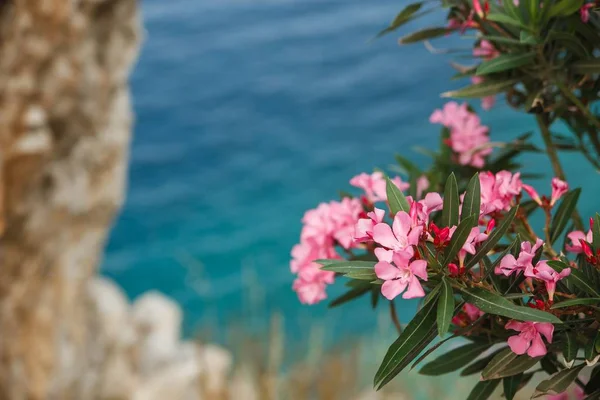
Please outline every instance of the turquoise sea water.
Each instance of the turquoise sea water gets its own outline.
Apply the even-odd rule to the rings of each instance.
[[[338,188],[348,190],[347,180],[357,173],[389,165],[397,151],[424,165],[428,158],[410,150],[414,146],[437,147],[439,131],[427,122],[431,111],[444,103],[438,93],[457,87],[465,82],[451,82],[447,56],[431,54],[420,45],[398,48],[395,34],[368,44],[368,40],[391,19],[404,3],[390,0],[361,1],[355,0],[147,0],[141,2],[147,32],[144,46],[131,81],[137,120],[132,150],[128,199],[111,235],[103,265],[103,273],[120,283],[132,298],[153,288],[177,299],[184,308],[188,333],[202,326],[223,326],[230,320],[250,315],[259,327],[273,310],[285,313],[288,330],[301,336],[308,321],[321,321],[326,314],[328,323],[343,331],[359,334],[371,331],[376,318],[365,301],[326,313],[326,306],[307,307],[300,305],[290,287],[293,279],[288,270],[289,250],[298,239],[302,214],[307,209],[336,196]],[[533,128],[532,119],[501,106],[481,116],[492,129],[493,140],[507,140]],[[597,181],[597,176],[575,156],[566,156],[567,171],[575,185]],[[542,156],[522,160],[533,171],[546,173],[549,169]],[[441,40],[440,45],[467,48],[471,41],[452,38]],[[434,13],[412,28],[441,21],[442,15]],[[407,320],[413,310],[413,303],[402,303],[402,320]],[[584,200],[584,213],[599,208],[589,195]]]

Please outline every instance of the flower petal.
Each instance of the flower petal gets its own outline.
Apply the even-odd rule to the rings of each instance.
[[[544,336],[548,342],[548,343],[552,343],[552,339],[554,330],[554,328],[553,324],[549,323],[536,323],[535,326],[536,330]]]
[[[511,336],[508,340],[507,342],[512,351],[516,354],[520,355],[525,354],[525,353],[530,346],[530,342],[522,337],[521,335],[517,335],[515,336]]]
[[[425,281],[427,281],[428,278],[427,273],[427,262],[424,260],[416,260],[411,263],[409,267],[413,274]]]
[[[378,223],[373,228],[373,240],[378,243],[390,249],[394,248],[398,246],[398,241],[394,235],[390,226],[385,223]]]
[[[541,336],[538,333],[533,339],[533,340],[529,349],[527,352],[528,355],[533,358],[545,355],[547,352],[546,347],[542,340]]]
[[[399,272],[398,268],[387,262],[381,261],[376,264],[374,268],[376,274],[379,279],[387,280],[391,280],[399,277]]]
[[[382,286],[381,292],[383,296],[389,300],[392,300],[400,294],[405,289],[407,285],[399,280],[392,280],[384,282]]]
[[[410,280],[409,284],[408,289],[402,296],[404,299],[408,299],[424,297],[425,293],[417,277],[413,275]]]

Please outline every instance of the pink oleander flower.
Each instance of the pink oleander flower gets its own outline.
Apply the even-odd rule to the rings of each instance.
[[[481,232],[479,226],[472,228],[472,229],[465,243],[461,249],[458,254],[460,265],[462,266],[467,253],[468,254],[474,255],[476,252],[476,245],[488,239],[488,234]]]
[[[548,267],[547,261],[539,261],[535,266],[531,265],[532,264],[528,265],[525,271],[525,276],[531,278],[535,278],[544,281],[548,295],[550,300],[552,302],[556,287],[556,283],[560,280],[570,275],[572,269],[566,268],[559,273],[549,266]]]
[[[493,108],[496,102],[496,97],[492,95],[493,96],[487,96],[482,98],[481,101],[481,105],[484,110],[488,111]],[[485,79],[483,77],[479,76],[473,76],[471,79],[472,83],[475,84],[483,83]]]
[[[366,199],[370,202],[373,203],[387,200],[386,185],[386,180],[384,175],[381,171],[377,171],[371,174],[362,173],[354,177],[350,181],[350,185],[360,188],[364,190]],[[402,181],[400,177],[396,177],[390,180],[402,191],[409,189],[409,184]]]
[[[571,241],[571,244],[566,244],[565,248],[569,252],[576,254],[579,254],[583,252],[583,248],[581,242],[582,240],[588,243],[593,243],[593,234],[591,228],[586,234],[581,231],[574,231],[567,234],[567,238]]]
[[[450,147],[458,156],[458,163],[462,165],[470,165],[477,168],[482,168],[485,163],[485,157],[492,152],[492,148],[487,146],[489,142],[489,138],[488,134],[489,128],[481,124],[479,117],[475,114],[468,111],[466,102],[459,106],[457,102],[447,102],[442,109],[435,110],[430,117],[430,122],[436,124],[440,124],[446,127],[450,130],[450,136],[448,142]]]
[[[494,273],[497,275],[511,276],[513,273],[524,272],[529,268],[533,268],[532,262],[538,249],[543,245],[543,241],[538,238],[533,246],[527,241],[521,242],[521,250],[517,259],[512,254],[508,254],[502,258],[499,266],[495,268]]]
[[[522,188],[538,205],[542,205],[542,201],[539,195],[535,189],[531,186],[523,183]]]
[[[569,188],[569,186],[567,182],[563,181],[556,177],[554,177],[551,182],[552,188],[551,200],[550,205],[553,206],[564,194],[568,192]]]
[[[542,334],[550,344],[552,342],[554,328],[551,323],[528,322],[520,322],[511,320],[505,325],[505,329],[510,329],[520,332],[518,335],[512,336],[508,339],[508,345],[515,354],[521,355],[526,353],[533,358],[545,355],[547,351],[546,347],[542,339]]]
[[[520,178],[520,173],[511,174],[509,171],[501,171],[494,175],[493,173],[486,171],[479,174],[481,193],[481,211],[483,215],[491,214],[496,211],[508,211],[511,207],[516,196],[520,194],[523,185]]]
[[[427,225],[429,221],[429,217],[431,213],[442,209],[443,201],[439,193],[433,192],[426,194],[425,198],[416,202],[409,196],[407,196],[407,200],[411,208],[409,214],[413,220],[413,225]]]
[[[375,266],[375,272],[378,278],[384,280],[381,290],[382,295],[388,299],[391,300],[403,293],[402,298],[407,299],[423,297],[425,293],[418,278],[427,281],[427,262],[424,260],[417,260],[411,261],[413,254],[412,250],[407,252],[393,252],[392,259],[393,264],[387,261],[379,261]]]
[[[312,281],[306,281],[299,278],[294,281],[293,285],[293,289],[297,294],[301,303],[303,304],[312,305],[317,303],[327,298],[325,290],[326,285],[324,282],[316,280]]]
[[[480,318],[485,313],[477,307],[471,304],[467,303],[462,307],[462,310],[453,317],[451,321],[453,325],[461,327],[466,326],[470,324]]]
[[[386,223],[378,223],[373,228],[372,236],[374,241],[387,249],[386,251],[393,252],[400,252],[411,246],[418,244],[419,238],[423,230],[422,226],[414,226],[412,217],[407,213],[402,211],[396,214],[391,227]]]
[[[495,48],[491,42],[484,39],[480,41],[479,45],[473,49],[473,55],[476,57],[480,57],[486,60],[490,60],[500,55],[500,52]]]
[[[416,182],[417,188],[416,192],[417,198],[421,198],[424,191],[428,189],[430,185],[430,183],[426,175],[421,175],[417,180]]]
[[[373,241],[373,229],[375,225],[382,222],[385,215],[385,211],[381,209],[374,208],[374,210],[366,214],[368,218],[362,218],[357,221],[355,228],[355,234],[354,239],[359,242]]]
[[[587,3],[589,4],[584,4],[580,9],[580,13],[582,22],[587,23],[589,22],[590,16],[590,10],[594,8],[595,7],[595,3]]]
[[[301,303],[312,304],[325,299],[325,286],[333,283],[335,274],[330,271],[321,270],[320,265],[313,261],[317,259],[335,259],[340,258],[336,250],[336,244],[346,249],[355,247],[359,244],[354,240],[355,232],[355,227],[363,211],[361,203],[359,199],[344,198],[341,202],[333,201],[329,203],[321,203],[317,208],[307,211],[302,219],[303,225],[300,243],[292,248],[290,267],[292,273],[299,275],[292,287],[298,293]]]

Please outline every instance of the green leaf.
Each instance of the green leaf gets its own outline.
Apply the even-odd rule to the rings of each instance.
[[[513,400],[514,396],[518,390],[524,375],[523,373],[503,378],[504,395],[507,400]]]
[[[519,356],[512,352],[511,348],[506,348],[494,357],[482,372],[482,380],[490,380],[502,378],[515,375],[524,372],[536,364],[541,359],[537,358],[532,358],[526,355]]]
[[[600,73],[600,58],[589,58],[591,59],[582,60],[574,62],[575,63],[570,64],[570,68],[575,72],[583,74],[596,74]]]
[[[531,64],[535,59],[535,53],[529,52],[530,53],[516,54],[504,54],[482,63],[478,66],[476,73],[477,76],[486,75],[492,73],[496,73],[517,68],[526,65]]]
[[[518,357],[510,348],[506,348],[495,355],[485,368],[482,373],[482,377],[493,376],[500,372],[505,368],[513,361]]]
[[[390,211],[393,214],[403,211],[408,212],[410,208],[407,200],[404,195],[396,185],[386,176],[386,192],[388,200]]]
[[[593,247],[597,250],[600,249],[600,214],[596,213],[595,217],[594,218],[594,222],[592,228],[592,233],[593,239],[592,243]]]
[[[513,0],[503,0],[502,4],[504,11],[508,13],[509,17],[511,17],[513,20],[520,21],[521,17],[518,8],[514,5]]]
[[[459,207],[459,198],[457,182],[454,173],[451,173],[446,182],[445,186],[443,203],[442,214],[442,227],[450,227],[458,225]]]
[[[577,355],[578,347],[576,339],[573,333],[567,331],[564,335],[564,340],[562,349],[563,355],[566,361],[569,362],[573,361]]]
[[[526,31],[521,31],[520,36],[520,42],[523,44],[534,45],[538,43],[537,39],[533,34]]]
[[[518,206],[514,206],[505,216],[499,226],[492,231],[488,238],[479,248],[473,257],[466,263],[465,268],[468,269],[472,268],[475,265],[494,248],[494,247],[500,240],[508,230],[510,227],[518,210]]]
[[[485,400],[489,398],[494,392],[496,388],[500,382],[500,380],[490,380],[488,381],[482,381],[477,383],[467,398],[467,400]]]
[[[320,268],[323,270],[330,271],[340,273],[345,273],[368,272],[373,272],[376,262],[368,261],[338,261],[337,262],[329,263]]]
[[[328,306],[329,308],[333,308],[348,302],[357,298],[365,294],[371,290],[371,286],[370,283],[361,281],[359,285],[351,289],[342,295],[335,299],[330,302]]]
[[[408,5],[397,15],[389,26],[377,34],[379,35],[375,36],[378,38],[397,29],[398,28],[408,22],[413,18],[414,14],[420,10],[424,2],[419,2],[417,3],[413,3]]]
[[[479,307],[483,312],[523,321],[541,322],[558,323],[563,323],[560,319],[550,313],[534,309],[527,307],[517,306],[508,300],[499,295],[480,288],[475,287],[461,289],[463,293],[463,297],[465,301]]]
[[[571,218],[575,210],[581,189],[577,188],[565,195],[552,220],[550,231],[551,244],[555,242],[562,232],[566,227],[568,222]]]
[[[398,338],[389,348],[374,378],[374,386],[379,390],[405,368],[435,337],[436,327],[436,315],[435,308],[436,302],[431,301],[421,309],[417,313],[402,332]]]
[[[365,270],[361,271],[356,271],[348,273],[347,272],[344,276],[348,278],[359,280],[365,280],[371,282],[377,279],[377,277],[374,270]]]
[[[532,398],[536,398],[546,394],[557,394],[566,391],[568,388],[577,377],[585,365],[586,364],[581,365],[570,369],[565,369],[553,375],[549,378],[539,383]]]
[[[524,29],[530,30],[527,26],[523,24],[517,19],[505,14],[497,13],[489,13],[486,18],[491,21],[497,22],[517,27]]]
[[[443,337],[448,331],[450,324],[452,318],[454,314],[454,308],[455,304],[454,299],[452,288],[450,284],[444,276],[441,283],[441,292],[440,297],[438,302],[437,313],[437,319],[438,333],[440,337]]]
[[[584,354],[586,361],[591,361],[595,359],[598,355],[599,352],[596,350],[595,345],[596,340],[600,335],[598,332],[595,337],[590,337],[587,344],[585,345],[584,350]]]
[[[471,179],[467,187],[463,201],[461,212],[461,218],[465,218],[474,215],[476,218],[473,226],[477,226],[479,218],[480,210],[480,203],[481,199],[480,184],[479,175],[475,174]]]
[[[578,305],[600,305],[600,298],[578,298],[574,299],[571,299],[556,303],[552,305],[551,309],[563,308],[566,307]]]
[[[491,346],[488,344],[474,343],[470,343],[452,350],[440,356],[434,360],[426,364],[419,372],[422,375],[435,376],[441,375],[455,371],[463,367],[484,351]]]
[[[444,255],[444,259],[443,266],[447,265],[454,259],[465,243],[473,227],[473,220],[477,219],[473,215],[460,222],[453,235],[448,246],[445,251]]]
[[[583,4],[585,0],[560,0],[554,2],[550,8],[549,15],[550,17],[561,16],[568,16],[575,13],[579,11]]]
[[[585,276],[582,271],[571,267],[571,271],[568,276],[564,278],[565,281],[575,286],[589,294],[593,296],[600,297],[600,293],[591,285],[590,285],[589,281]],[[559,272],[566,268],[570,268],[568,265],[560,261],[548,261],[547,264],[555,270]]]
[[[489,79],[482,83],[470,85],[460,89],[453,91],[442,93],[441,97],[464,98],[478,98],[492,96],[505,91],[519,81],[515,79],[507,80],[493,80]]]
[[[496,351],[489,355],[483,358],[476,361],[469,365],[460,372],[460,376],[467,376],[476,373],[481,372],[491,361],[497,354],[505,349],[501,349]]]
[[[420,41],[427,40],[443,36],[450,31],[444,27],[437,27],[435,28],[429,28],[423,29],[405,36],[400,39],[399,42],[401,44],[408,44],[415,43]]]

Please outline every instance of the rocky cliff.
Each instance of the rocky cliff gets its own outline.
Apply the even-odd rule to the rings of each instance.
[[[0,242],[0,397],[7,399],[86,399],[90,389],[81,378],[81,373],[98,361],[90,351],[96,338],[89,311],[88,283],[96,268],[110,226],[123,198],[132,117],[127,80],[141,40],[137,1],[133,0],[1,0],[0,8],[0,224],[3,231]]]

